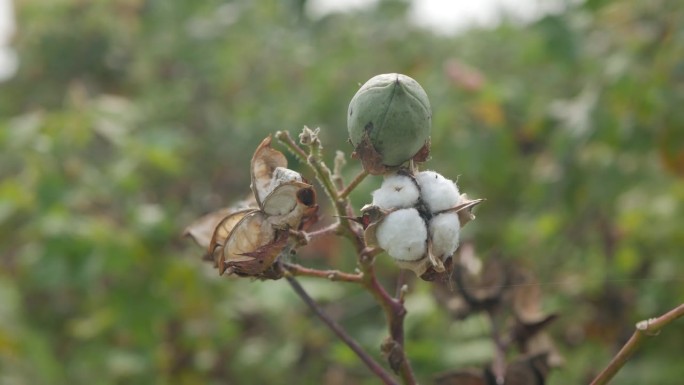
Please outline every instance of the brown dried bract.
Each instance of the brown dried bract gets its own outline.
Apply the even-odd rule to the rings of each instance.
[[[444,271],[439,271],[431,266],[419,277],[425,281],[433,282],[431,281],[445,282],[449,280],[451,275],[453,272],[453,257],[449,256],[443,261]]]
[[[413,158],[413,161],[416,162],[420,163],[425,162],[429,159],[430,153],[431,140],[429,136],[427,140],[425,143]]]
[[[362,139],[352,153],[352,158],[360,160],[364,169],[369,173],[373,175],[383,175],[392,169],[382,163],[382,156],[374,147],[370,138],[367,133],[364,133]]]
[[[461,203],[454,207],[439,212],[434,215],[449,212],[453,212],[458,213],[460,225],[464,227],[467,223],[476,218],[472,211],[473,208],[484,201],[486,200],[482,198],[471,200],[468,198],[466,194],[461,194]]]
[[[280,167],[287,168],[287,160],[284,154],[272,148],[271,145],[272,138],[269,134],[258,146],[251,160],[251,188],[259,206],[261,207],[265,199],[268,194],[274,172],[276,168]]]

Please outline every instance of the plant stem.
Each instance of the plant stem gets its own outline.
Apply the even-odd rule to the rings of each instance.
[[[402,301],[393,298],[378,281],[373,265],[374,259],[374,255],[379,253],[380,251],[376,249],[364,249],[360,254],[360,264],[363,275],[363,283],[366,288],[376,299],[384,310],[388,325],[390,337],[382,346],[383,352],[387,355],[388,361],[393,370],[401,376],[404,384],[409,385],[413,385],[417,384],[414,374],[404,350],[404,331],[403,324],[406,313],[407,313]]]
[[[325,227],[320,229],[309,232],[303,233],[307,240],[307,242],[317,238],[337,234],[339,231],[340,226],[339,222],[337,222]]]
[[[391,375],[376,362],[347,332],[320,308],[293,276],[285,274],[285,277],[294,290],[314,312],[340,339],[348,345],[367,366],[372,372],[382,380],[384,384],[391,385],[398,385]]]
[[[341,199],[345,199],[363,180],[370,174],[366,171],[364,170],[358,174],[349,184],[345,189],[340,192],[339,191],[338,198]]]
[[[311,131],[305,128],[303,134],[309,137],[309,153],[306,157],[306,152],[293,140],[287,131],[279,131],[275,136],[294,153],[300,157],[305,157],[307,163],[314,172],[317,179],[325,191],[335,210],[335,214],[341,218],[338,228],[338,234],[350,240],[353,244],[358,255],[359,265],[362,273],[360,278],[363,285],[375,298],[385,312],[390,335],[388,340],[383,344],[382,349],[387,356],[390,365],[394,371],[400,375],[405,385],[413,385],[417,383],[414,374],[404,350],[404,333],[403,324],[406,313],[403,300],[398,300],[389,295],[382,285],[378,282],[373,265],[375,255],[379,254],[383,250],[366,248],[362,230],[360,226],[349,219],[341,219],[345,217],[353,217],[353,208],[349,202],[348,195],[367,175],[365,171],[356,176],[349,186],[341,191],[336,188],[331,172],[321,159],[321,146],[317,136],[317,131]],[[292,285],[297,284],[291,276],[287,279]],[[323,316],[318,315],[326,322]],[[310,307],[313,302],[309,300]],[[362,359],[364,358],[357,352]]]
[[[297,264],[283,263],[283,268],[289,272],[293,276],[306,276],[327,279],[333,281],[360,283],[362,280],[363,274],[353,274],[341,272],[337,270],[321,270],[309,268]]]
[[[299,161],[303,163],[307,163],[307,155],[305,151],[299,147],[295,141],[293,140],[288,131],[277,131],[275,136],[291,153],[297,157]]]
[[[282,143],[293,153],[310,167],[336,209],[336,214],[343,217],[344,211],[341,213],[337,204],[338,200],[338,193],[332,181],[331,175],[330,171],[320,158],[321,149],[319,145],[315,146],[311,145],[309,155],[293,140],[288,131],[278,131],[275,136]]]
[[[626,363],[632,355],[643,343],[647,337],[654,336],[658,334],[663,327],[684,316],[684,303],[683,303],[662,316],[642,321],[636,324],[636,329],[631,337],[621,349],[613,358],[606,368],[592,381],[590,385],[604,385],[610,382],[617,373]]]

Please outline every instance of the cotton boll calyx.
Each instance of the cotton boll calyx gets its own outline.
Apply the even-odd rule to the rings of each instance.
[[[458,214],[454,213],[443,213],[432,218],[429,223],[429,229],[432,246],[431,250],[434,255],[444,260],[453,255],[459,245],[460,223]]]
[[[458,188],[454,182],[433,171],[423,171],[416,176],[416,180],[420,187],[422,200],[424,201],[431,213],[435,213],[449,209],[455,206],[459,203],[460,199]]]
[[[386,216],[382,222],[378,226],[376,234],[378,245],[396,260],[409,261],[419,260],[423,257],[426,251],[427,231],[426,225],[416,209],[403,209],[395,211]]]
[[[386,177],[383,182],[380,188],[372,192],[373,198],[372,204],[386,210],[397,208],[408,208],[414,206],[418,200],[419,196],[419,191],[414,181],[410,177],[403,175],[395,174]]]

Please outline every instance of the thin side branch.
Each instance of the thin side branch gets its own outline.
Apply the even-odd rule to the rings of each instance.
[[[349,184],[346,188],[339,193],[338,198],[341,199],[345,199],[363,180],[370,174],[365,170],[364,170],[358,174]]]
[[[348,345],[376,376],[382,380],[384,384],[391,385],[399,385],[392,376],[383,368],[338,324],[320,308],[293,276],[285,274],[285,277],[294,290],[317,316],[344,342]]]
[[[591,385],[603,385],[608,384],[617,373],[626,363],[637,349],[642,345],[646,338],[659,334],[660,330],[674,321],[684,316],[684,303],[660,317],[642,321],[636,324],[636,329],[631,337],[607,366],[591,383]]]
[[[289,272],[293,276],[305,276],[326,279],[332,281],[359,283],[362,281],[363,273],[353,274],[341,272],[337,270],[322,270],[314,269],[296,264],[287,263],[283,263],[283,268]]]
[[[286,131],[279,131],[275,137],[283,143],[300,157],[305,157],[307,163],[314,172],[318,181],[324,189],[334,208],[336,216],[341,218],[337,228],[338,234],[350,240],[353,244],[358,255],[359,267],[361,271],[360,282],[374,297],[384,310],[390,335],[381,348],[393,370],[400,375],[405,385],[413,385],[418,384],[404,349],[404,330],[403,325],[406,312],[403,302],[403,294],[397,300],[391,296],[378,281],[373,265],[374,257],[383,250],[366,248],[362,228],[348,218],[355,216],[348,198],[349,193],[368,176],[366,172],[360,173],[346,188],[339,190],[329,169],[321,159],[321,151],[322,147],[317,137],[318,130],[312,131],[305,127],[300,137],[302,144],[307,146],[309,150],[308,157],[304,150],[296,143]],[[310,299],[301,289],[298,293],[330,328],[353,349],[366,364],[384,381],[395,381],[387,376],[383,377],[378,370],[377,364],[372,361],[368,361],[367,353],[359,349],[346,333],[330,320]],[[297,287],[301,288],[291,275],[285,275],[297,292]],[[308,271],[313,274],[319,274]]]

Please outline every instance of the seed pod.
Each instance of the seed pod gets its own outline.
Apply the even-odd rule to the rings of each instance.
[[[201,218],[187,228],[185,234],[191,237],[200,245],[209,248],[204,258],[214,262],[221,275],[225,273],[269,279],[280,279],[283,274],[273,265],[277,258],[287,247],[290,229],[300,230],[315,222],[317,218],[316,196],[312,185],[306,183],[298,172],[287,169],[287,160],[282,153],[270,147],[271,136],[263,140],[254,153],[251,163],[251,187],[254,197],[239,207],[221,210]]]
[[[267,223],[268,216],[259,210],[249,210],[236,213],[225,218],[217,227],[210,247],[210,251],[216,259],[220,274],[224,274],[227,270],[231,273],[243,276],[258,276],[273,265],[274,261],[287,244],[288,235],[286,231],[279,231]]]
[[[411,159],[422,161],[426,160],[429,154],[429,142],[431,123],[431,109],[427,95],[419,83],[405,75],[393,73],[374,76],[362,86],[351,100],[348,111],[348,128],[350,139],[355,148],[355,157],[360,159],[365,169],[372,174],[382,174],[394,167],[398,166]]]

